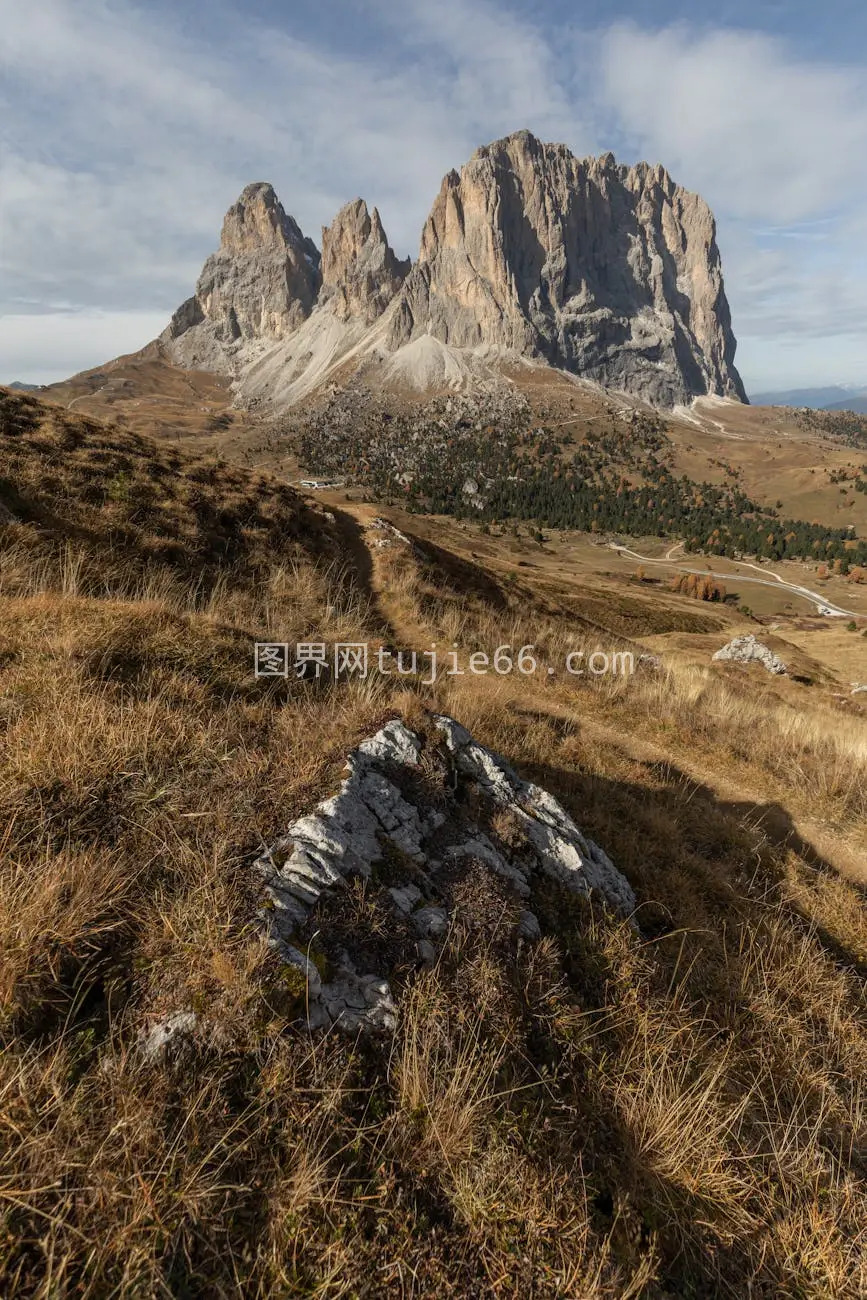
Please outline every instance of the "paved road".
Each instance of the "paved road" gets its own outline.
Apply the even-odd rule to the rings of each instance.
[[[779,586],[815,605],[819,614],[828,617],[838,617],[855,618],[863,616],[856,611],[847,610],[833,604],[826,597],[807,588],[787,581],[776,574],[770,574],[774,581],[764,578],[756,578],[739,573],[725,572],[685,567],[679,560],[669,558],[674,548],[670,550],[665,558],[642,556],[628,548],[614,543],[608,543],[611,549],[647,564],[676,564],[679,571],[704,576],[709,576],[721,581],[736,579],[741,582],[746,582],[775,588]],[[732,561],[757,570],[758,566],[743,562]]]

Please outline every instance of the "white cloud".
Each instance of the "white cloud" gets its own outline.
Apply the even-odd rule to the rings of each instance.
[[[525,127],[547,138],[567,136],[572,147],[580,153],[593,145],[583,125],[585,108],[570,96],[556,45],[544,31],[487,0],[440,0],[434,5],[425,0],[405,0],[397,7],[389,0],[373,0],[372,6],[387,21],[414,69],[436,70],[444,96],[440,103],[460,125],[469,152],[490,140]]]
[[[851,223],[836,222],[832,233],[819,244],[785,236],[786,232],[776,232],[772,238],[761,232],[759,238],[750,228],[723,218],[725,278],[740,327],[739,334],[779,339],[795,337],[825,339],[862,332],[867,338],[867,271],[863,257],[864,238]]]
[[[461,165],[478,145],[527,125],[545,135],[564,131],[579,148],[586,144],[578,116],[555,77],[551,50],[541,35],[484,0],[443,0],[433,7],[419,0],[406,0],[398,7],[386,0],[371,0],[361,7],[382,24],[386,37],[376,53],[343,58],[311,48],[304,40],[270,29],[251,30],[245,39],[267,83],[283,86],[283,113],[293,126],[297,149],[295,184],[310,173],[328,180],[333,197],[325,222],[339,205],[360,193],[379,207],[389,236],[399,252],[416,253],[422,226],[446,170]]]
[[[636,151],[662,161],[680,183],[703,194],[717,215],[726,282],[739,344],[738,361],[745,376],[754,374],[761,387],[798,373],[805,382],[834,382],[861,370],[867,335],[867,268],[862,214],[867,203],[867,175],[858,162],[867,152],[867,86],[863,72],[795,58],[781,40],[744,31],[700,31],[681,26],[655,31],[619,23],[600,36],[600,90],[608,110]]]
[[[127,0],[0,0],[0,68],[6,83],[0,151],[0,313],[0,373],[57,374],[102,361],[122,347],[98,321],[128,321],[123,346],[131,346],[139,322],[160,321],[190,292],[204,257],[216,246],[222,214],[246,182],[272,179],[286,207],[314,239],[343,202],[359,194],[377,204],[398,253],[416,252],[420,229],[445,170],[460,165],[479,144],[524,126],[586,154],[616,145],[620,154],[664,161],[678,181],[703,193],[717,212],[727,282],[744,369],[759,372],[774,339],[806,340],[804,358],[826,367],[829,353],[816,340],[836,335],[867,340],[867,279],[859,217],[867,198],[867,181],[857,164],[867,148],[867,90],[854,72],[797,59],[777,40],[743,31],[645,30],[622,23],[596,33],[544,26],[501,9],[494,0],[357,0],[362,47],[344,54],[313,43],[287,7],[278,31],[245,13],[235,0],[215,1],[208,44],[185,29],[183,7],[158,15]],[[42,327],[18,323],[31,312],[42,312]],[[72,347],[75,331],[90,342]]]
[[[141,348],[163,328],[165,319],[162,313],[112,312],[56,312],[52,313],[0,315],[0,384],[16,381],[37,384],[52,383],[112,358]]]
[[[682,26],[651,32],[628,23],[613,26],[601,40],[600,82],[609,107],[640,149],[654,151],[681,183],[700,190],[712,205],[738,217],[788,223],[835,209],[851,193],[854,183],[863,196],[866,181],[854,175],[856,163],[867,151],[867,98],[863,73],[796,59],[778,39],[742,31],[694,31]]]
[[[740,372],[748,394],[810,387],[852,384],[867,387],[867,362],[865,358],[865,335],[849,333],[825,338],[804,338],[792,336],[773,337],[744,335],[741,339],[739,349],[745,359],[740,364]]]
[[[0,152],[0,265],[13,311],[18,300],[41,294],[47,305],[70,298],[85,306],[173,306],[190,291],[202,259],[216,244],[222,212],[251,179],[272,179],[286,206],[315,239],[342,203],[360,193],[378,205],[397,250],[416,252],[421,227],[445,169],[460,163],[482,139],[511,130],[533,107],[540,127],[563,108],[563,99],[547,72],[546,44],[486,5],[486,42],[470,41],[459,60],[460,7],[450,0],[445,45],[434,43],[418,12],[386,10],[393,35],[375,55],[336,56],[291,33],[246,20],[242,11],[219,13],[220,45],[193,45],[179,23],[157,22],[125,0],[31,0],[26,6],[0,0],[4,36],[0,57],[10,84],[7,142]],[[397,57],[394,36],[398,25],[411,48]]]

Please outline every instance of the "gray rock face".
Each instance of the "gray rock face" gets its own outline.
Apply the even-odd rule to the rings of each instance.
[[[270,184],[260,182],[247,186],[224,218],[220,247],[205,263],[193,297],[179,307],[161,338],[175,362],[194,368],[228,370],[231,352],[246,341],[256,339],[281,340],[293,332],[310,316],[321,285],[320,255],[314,243],[304,236],[294,219],[285,212]]]
[[[460,724],[447,717],[439,717],[437,722],[460,771],[472,777],[499,808],[512,814],[521,826],[537,860],[537,868],[574,891],[588,897],[593,893],[600,895],[620,916],[629,916],[636,908],[636,899],[630,885],[599,846],[582,834],[566,811],[552,795],[534,784],[523,781],[502,758],[476,742]]]
[[[179,364],[230,375],[243,402],[284,408],[304,398],[352,357],[354,366],[383,362],[381,378],[424,388],[491,377],[504,350],[558,367],[666,408],[708,394],[747,400],[734,363],[735,346],[711,212],[701,198],[677,186],[661,166],[619,166],[611,154],[579,161],[564,145],[544,144],[524,130],[478,150],[461,171],[447,174],[423,231],[417,264],[399,261],[388,244],[378,212],[359,199],[347,204],[322,234],[322,256],[282,208],[271,186],[261,182],[247,187],[225,217],[220,248],[205,264],[194,295],[179,308],[159,340],[170,358]]]
[[[444,908],[434,906],[422,907],[412,915],[412,923],[422,939],[433,939],[441,937],[446,931],[448,927],[448,914]]]
[[[322,229],[322,285],[320,304],[327,304],[339,319],[361,318],[369,324],[378,318],[399,289],[410,269],[411,260],[399,261],[387,241],[377,208],[370,215],[365,201],[358,199],[344,206],[331,225]]]
[[[713,655],[713,660],[746,663],[754,661],[762,664],[768,672],[777,675],[785,674],[787,670],[785,663],[768,647],[757,640],[754,634],[750,633],[735,638]]]
[[[711,211],[701,198],[676,186],[662,166],[618,166],[612,154],[578,161],[564,145],[543,144],[525,130],[478,150],[461,171],[447,174],[422,234],[419,258],[403,287],[388,339],[393,349],[426,334],[458,347],[498,344],[667,407],[707,393],[747,400],[733,361],[735,349]]]
[[[264,879],[268,900],[260,915],[272,945],[286,963],[302,973],[306,986],[305,1013],[311,1028],[336,1026],[349,1032],[394,1029],[398,1009],[386,972],[360,972],[351,953],[343,953],[335,977],[325,981],[298,936],[319,906],[352,875],[369,880],[388,852],[406,863],[406,879],[384,891],[397,929],[404,927],[420,960],[431,966],[450,926],[449,908],[436,883],[439,871],[468,859],[468,870],[488,868],[503,879],[518,904],[532,897],[534,882],[546,874],[583,896],[599,895],[617,915],[630,918],[637,902],[627,881],[595,843],[583,836],[565,810],[550,794],[520,779],[503,759],[480,745],[453,718],[437,717],[434,721],[455,776],[472,780],[493,811],[507,811],[526,834],[518,862],[509,862],[485,834],[463,822],[455,800],[446,810],[412,803],[400,789],[401,776],[418,772],[424,740],[396,719],[348,755],[348,775],[337,794],[297,821],[254,864]],[[536,916],[522,905],[518,913],[518,937],[532,943],[542,934]],[[317,931],[325,924],[316,913]]]
[[[541,929],[539,921],[535,914],[528,910],[524,910],[519,914],[518,925],[518,936],[528,942],[537,942],[541,937]]]

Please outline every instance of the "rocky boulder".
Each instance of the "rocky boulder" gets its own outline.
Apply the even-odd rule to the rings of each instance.
[[[190,1010],[179,1010],[160,1018],[141,1030],[137,1046],[142,1064],[153,1065],[182,1060],[202,1034],[202,1023],[198,1015]]]
[[[560,803],[546,791],[520,778],[502,758],[478,743],[459,723],[446,716],[435,716],[427,736],[395,719],[348,755],[348,775],[337,793],[293,824],[254,864],[265,881],[267,900],[260,915],[272,945],[301,980],[303,1016],[311,1027],[336,1027],[351,1032],[393,1029],[400,1009],[393,972],[433,963],[452,923],[454,881],[470,874],[490,873],[513,901],[514,942],[534,942],[542,932],[533,908],[533,896],[545,880],[601,904],[630,923],[637,902],[629,884],[600,847],[584,835]],[[343,930],[333,912],[352,877],[370,882],[389,921],[370,942],[355,920]],[[435,800],[425,793],[432,779],[440,795]],[[473,791],[472,814],[463,796]],[[509,835],[499,833],[505,818]]]
[[[779,675],[787,673],[787,666],[770,648],[758,641],[755,635],[751,633],[735,638],[712,656],[714,661],[729,661],[741,663],[759,662],[772,674]]]

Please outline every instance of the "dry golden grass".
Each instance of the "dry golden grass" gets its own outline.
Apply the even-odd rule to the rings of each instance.
[[[232,393],[227,380],[209,373],[182,369],[168,362],[159,343],[153,342],[137,353],[119,357],[98,368],[51,385],[40,393],[40,400],[73,410],[78,417],[85,416],[112,422],[138,433],[184,441],[220,442],[229,428],[236,439],[246,423],[239,413],[231,410]]]
[[[822,696],[812,701],[806,690],[784,699],[754,676],[727,679],[712,669],[679,664],[674,660],[663,673],[645,675],[632,682],[612,680],[605,685],[610,716],[640,724],[642,735],[676,735],[692,742],[721,766],[759,773],[763,787],[781,795],[792,810],[812,809],[814,814],[857,828],[867,820],[867,730],[861,720],[841,714]]]
[[[217,467],[203,489],[227,502],[256,495],[263,524],[241,525],[233,564],[215,559],[197,522],[191,462],[180,462],[167,524],[191,546],[161,553],[157,533],[103,499],[116,433],[65,420],[6,435],[0,498],[11,481],[31,515],[0,534],[0,1294],[43,1298],[120,1296],[649,1297],[691,1296],[860,1297],[867,1286],[865,923],[863,894],[816,857],[795,823],[805,808],[857,844],[865,818],[864,732],[823,703],[685,665],[625,681],[463,676],[427,688],[398,677],[361,683],[255,682],[251,646],[256,638],[375,639],[386,625],[421,648],[444,634],[468,648],[536,642],[544,666],[605,633],[456,562],[438,584],[430,565],[394,547],[374,552],[370,588],[327,521],[273,484]],[[401,988],[399,1030],[390,1045],[312,1037],[297,1028],[298,992],[264,943],[254,918],[260,901],[249,865],[259,848],[336,785],[347,749],[393,714],[423,725],[426,705],[448,710],[560,799],[629,877],[638,897],[640,934],[552,884],[533,900],[545,938],[529,947],[513,939],[517,904],[482,870],[454,882],[451,931],[435,968]],[[136,1044],[155,1017],[193,1009],[207,1030],[175,1060],[147,1067]],[[720,796],[692,770],[716,766],[765,802]],[[142,442],[122,448],[144,480],[157,453]],[[516,828],[501,816],[487,828],[508,851]],[[375,914],[376,900],[351,900],[359,926]],[[45,454],[50,471],[44,493],[36,469]]]
[[[408,995],[404,1007],[401,1032],[394,1069],[394,1084],[402,1111],[415,1122],[416,1131],[411,1158],[423,1176],[431,1166],[440,1166],[451,1176],[471,1159],[497,1095],[495,1080],[503,1058],[503,1048],[495,1049],[480,1043],[480,1020],[456,1032],[450,1021],[452,1009],[442,997],[438,980],[421,976]]]

